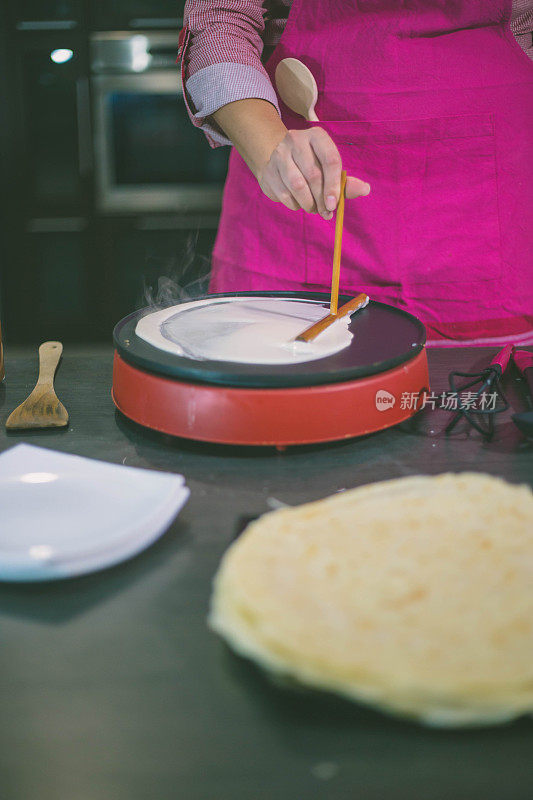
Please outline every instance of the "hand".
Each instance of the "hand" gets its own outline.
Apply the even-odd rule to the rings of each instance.
[[[339,201],[342,161],[337,147],[326,131],[318,127],[303,130],[289,130],[273,151],[267,163],[255,172],[262,190],[271,200],[282,203],[291,210],[303,209],[310,213],[318,213],[326,220],[331,219]],[[370,184],[357,178],[348,176],[346,186],[346,198],[350,199],[370,194]]]

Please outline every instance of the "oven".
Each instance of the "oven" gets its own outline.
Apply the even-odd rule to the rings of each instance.
[[[91,76],[90,80],[93,108],[94,130],[95,197],[97,210],[102,213],[163,212],[211,212],[219,209],[227,166],[228,148],[211,149],[203,134],[191,124],[187,114],[176,57],[177,49],[177,33],[173,31],[148,31],[144,32],[103,32],[92,35],[90,44]]]

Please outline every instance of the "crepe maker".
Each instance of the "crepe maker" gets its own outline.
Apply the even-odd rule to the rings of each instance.
[[[114,331],[113,401],[120,412],[137,423],[160,432],[189,439],[228,444],[284,446],[325,442],[360,436],[398,424],[418,412],[429,386],[424,327],[417,318],[392,306],[371,301],[367,307],[355,313],[349,323],[353,338],[348,347],[333,355],[305,363],[286,365],[262,365],[192,359],[171,354],[151,345],[135,334],[136,324],[149,310],[145,309],[132,313],[119,322]],[[329,295],[315,292],[238,292],[198,297],[266,297],[320,301],[329,304]],[[340,303],[347,302],[351,297],[341,296]]]

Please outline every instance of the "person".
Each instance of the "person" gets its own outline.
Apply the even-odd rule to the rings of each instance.
[[[364,290],[374,299],[408,310],[424,322],[433,345],[533,343],[533,16],[533,0],[413,0],[408,5],[386,0],[360,0],[355,4],[333,0],[187,0],[180,42],[182,78],[192,123],[203,128],[212,146],[233,144],[213,260],[210,291],[329,291],[335,226],[331,219],[338,201],[341,167],[348,171],[346,196],[357,201],[346,204],[341,271],[341,291],[349,296]],[[286,57],[298,58],[311,70],[318,85],[317,123],[307,122],[278,101],[274,79],[276,65]],[[266,59],[264,44],[276,46]]]

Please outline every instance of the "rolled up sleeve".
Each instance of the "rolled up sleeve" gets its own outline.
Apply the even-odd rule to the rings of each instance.
[[[275,91],[261,61],[261,55],[263,50],[264,12],[262,0],[187,0],[184,15],[185,33],[182,51],[182,76],[188,109],[193,123],[204,130],[210,143],[214,147],[231,143],[211,118],[213,113],[226,104],[243,99],[258,98],[272,103],[280,111]]]

